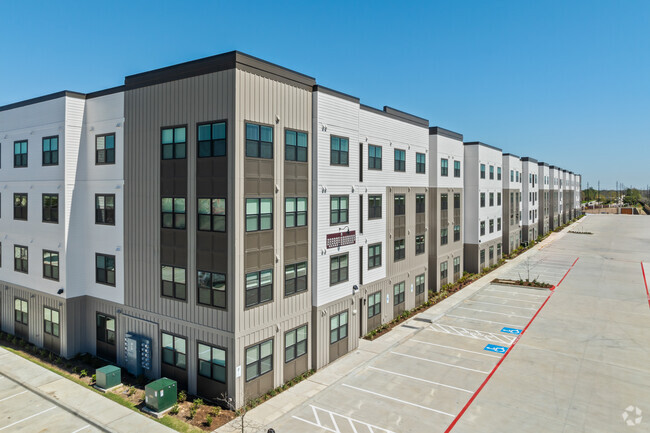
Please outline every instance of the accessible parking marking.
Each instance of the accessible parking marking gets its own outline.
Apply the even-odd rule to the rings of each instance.
[[[508,347],[495,345],[491,344],[489,344],[485,346],[484,350],[499,353],[506,353],[508,349]]]
[[[430,330],[434,332],[446,333],[448,334],[455,335],[486,341],[511,345],[514,341],[516,337],[505,336],[507,335],[498,334],[455,326],[434,323],[424,330]]]
[[[293,418],[306,423],[323,429],[329,432],[336,433],[342,433],[335,418],[336,417],[342,418],[351,429],[356,433],[358,432],[355,426],[360,425],[365,427],[372,433],[395,433],[393,431],[370,424],[341,414],[311,405],[310,404],[316,423],[296,416],[292,416]],[[335,429],[330,428],[322,424],[320,417],[318,415],[318,411],[323,412],[329,417]]]

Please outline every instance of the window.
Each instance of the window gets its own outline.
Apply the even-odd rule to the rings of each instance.
[[[381,313],[381,292],[376,292],[368,296],[368,319],[369,319],[378,315]]]
[[[501,171],[501,167],[497,167],[497,180],[501,180],[502,178]]]
[[[497,221],[497,230],[500,231],[501,229],[501,218],[498,218]]]
[[[503,193],[499,192],[497,194],[497,206],[501,206],[501,200],[502,194]]]
[[[405,150],[395,149],[394,154],[394,171],[406,172],[405,171]]]
[[[330,286],[343,282],[348,280],[348,253],[345,254],[331,257],[330,262]]]
[[[370,145],[368,147],[368,169],[377,170],[382,170],[382,149],[380,146]]]
[[[448,176],[448,159],[441,159],[441,176]]]
[[[186,215],[185,198],[177,198],[163,197],[161,200],[161,224],[163,228],[180,229],[185,229],[186,225]]]
[[[198,374],[203,377],[206,377],[221,383],[226,383],[226,350],[200,343],[198,343]]]
[[[349,142],[348,138],[333,136],[331,136],[330,141],[331,141],[330,156],[330,165],[340,165],[347,166],[349,163]]]
[[[485,207],[485,193],[480,193],[480,207]]]
[[[489,249],[489,260],[492,260],[494,257],[494,246],[490,246]]]
[[[416,204],[416,213],[425,213],[425,195],[423,194],[416,194],[415,198]]]
[[[368,219],[377,219],[382,217],[382,195],[368,195]]]
[[[96,282],[99,283],[108,285],[115,286],[115,256],[111,255],[100,254],[96,254]]]
[[[186,361],[186,339],[169,334],[162,332],[162,363],[169,365],[185,370],[187,366]]]
[[[115,164],[115,134],[111,133],[112,134],[97,135],[95,136],[96,154],[96,165],[102,165]]]
[[[273,340],[271,339],[252,346],[246,349],[246,381],[252,380],[273,370]]]
[[[486,169],[485,164],[480,164],[480,179],[485,179]]]
[[[492,180],[494,179],[494,166],[490,165],[489,168],[489,179]]]
[[[454,242],[459,241],[460,241],[460,225],[454,225]]]
[[[185,268],[162,265],[161,267],[162,283],[162,296],[182,300],[186,300],[186,272]]]
[[[97,340],[111,345],[115,345],[116,340],[115,319],[114,317],[108,316],[100,313],[96,313],[96,325],[97,323],[96,331],[97,329],[96,336]]]
[[[489,193],[489,204],[490,206],[494,206],[494,193],[490,192],[492,193]]]
[[[448,194],[441,194],[441,211],[445,211],[448,210]]]
[[[454,161],[454,177],[459,178],[460,178],[461,174],[461,162],[459,161]]]
[[[514,182],[514,170],[510,170],[510,181],[513,182]]]
[[[515,176],[516,182],[520,182],[519,173],[517,170],[515,173]]]
[[[285,160],[290,161],[307,162],[307,133],[295,131],[287,130],[285,132]]]
[[[115,225],[115,194],[97,194],[95,197],[96,210],[95,215],[95,224]]]
[[[348,223],[348,196],[331,196],[330,201],[330,223],[331,225]]]
[[[307,226],[307,198],[285,198],[285,227],[289,228],[294,227]]]
[[[489,233],[493,233],[494,231],[494,219],[490,219],[489,222]]]
[[[272,301],[273,297],[273,272],[271,268],[267,270],[259,271],[246,274],[246,307],[250,307],[267,302]]]
[[[226,122],[217,122],[217,123],[198,124],[198,158],[225,156],[227,152],[226,137]]]
[[[14,247],[14,270],[18,272],[28,273],[28,247],[16,245]]]
[[[307,352],[307,325],[304,325],[296,329],[289,331],[285,334],[285,363],[292,361],[297,358],[306,354]]]
[[[423,254],[425,251],[425,235],[423,234],[421,235],[416,235],[415,240],[415,253],[416,255]]]
[[[501,256],[501,243],[498,243],[497,246],[497,256]]]
[[[481,221],[480,224],[480,235],[483,236],[485,235],[485,221]]]
[[[485,250],[483,249],[481,250],[480,251],[480,263],[483,264],[485,263]]]
[[[198,198],[198,225],[197,229],[200,231],[226,232],[226,198]]]
[[[460,209],[461,206],[460,201],[460,193],[455,193],[454,196],[454,209]]]
[[[28,302],[19,298],[15,298],[15,322],[23,324],[28,326]]]
[[[269,230],[273,228],[273,198],[246,198],[246,232]]]
[[[247,123],[246,126],[246,156],[249,157],[269,159],[273,159],[273,127]]]
[[[394,196],[394,216],[406,215],[405,214],[405,195],[401,194],[399,194]]]
[[[42,194],[42,221],[45,222],[58,223],[58,194]]]
[[[416,153],[416,173],[420,173],[424,174],[426,171],[426,155],[421,153]]]
[[[307,262],[300,262],[302,263],[292,264],[285,266],[285,296],[288,296],[297,293],[303,292],[307,290]]]
[[[394,261],[398,261],[404,259],[405,257],[405,239],[399,239],[394,241]]]
[[[226,275],[222,273],[202,271],[197,272],[198,302],[199,304],[211,306],[224,309],[227,308],[226,299]]]
[[[376,244],[370,245],[368,247],[368,269],[372,269],[381,266],[382,256],[382,246],[381,242]]]
[[[449,244],[448,243],[448,228],[441,228],[440,244],[443,245]]]
[[[43,250],[43,277],[49,279],[59,281],[59,253],[53,251]]]
[[[453,260],[453,270],[454,274],[459,274],[460,272],[460,257],[455,257]]]
[[[51,309],[47,307],[44,307],[44,332],[55,337],[60,337],[60,315],[58,310]]]
[[[394,285],[394,305],[399,305],[405,302],[405,282],[401,282],[399,283]]]
[[[18,141],[14,142],[14,168],[27,167],[28,165],[28,144],[27,139],[23,141]]]
[[[447,278],[448,276],[448,262],[446,261],[440,263],[440,279],[443,280]]]
[[[425,274],[420,274],[422,275],[417,275],[415,278],[415,291],[416,295],[419,295],[425,292]]]
[[[25,193],[14,193],[14,220],[23,220],[27,221],[28,217],[28,195]]]
[[[58,165],[58,136],[54,136],[52,137],[44,137],[42,141],[42,147],[43,145],[42,154],[42,166],[51,166]]]
[[[183,159],[186,157],[186,127],[165,128],[161,130],[162,160]]]
[[[332,344],[344,339],[348,337],[348,311],[345,311],[338,314],[332,315],[330,318],[330,343]]]

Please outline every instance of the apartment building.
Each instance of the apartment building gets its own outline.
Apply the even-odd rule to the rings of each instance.
[[[462,135],[439,127],[431,127],[429,131],[429,150],[433,162],[429,174],[429,221],[428,226],[430,230],[429,243],[429,278],[429,282],[431,290],[438,290],[446,284],[457,281],[462,275],[464,267],[463,260],[464,208],[464,148]]]
[[[544,162],[538,162],[538,175],[539,183],[538,187],[539,201],[538,208],[539,212],[538,225],[538,231],[540,235],[544,235],[550,231],[550,220],[551,198],[552,190],[550,187],[551,183],[550,172],[548,164]]]
[[[502,226],[503,158],[501,149],[479,142],[464,143],[464,158],[465,162],[464,183],[465,196],[464,203],[464,252],[465,270],[475,273],[498,262],[502,255]]]
[[[549,169],[551,183],[550,186],[551,204],[549,217],[550,219],[550,229],[553,230],[562,225],[561,218],[562,206],[561,179],[560,177],[561,169],[555,166],[551,165]]]
[[[523,206],[522,202],[524,178],[521,159],[516,155],[507,153],[502,155],[504,173],[508,174],[503,178],[503,192],[504,200],[502,217],[504,222],[503,235],[503,245],[504,253],[509,254],[521,245],[522,241],[522,210]]]
[[[582,211],[581,185],[581,177],[580,173],[575,175],[574,196],[574,205],[575,213],[574,217],[577,217],[581,215]]]
[[[523,157],[521,160],[523,177],[522,190],[523,201],[522,206],[522,240],[526,243],[534,241],[539,234],[539,217],[538,213],[539,207],[539,185],[538,180],[539,170],[537,160],[529,157]]]
[[[314,368],[320,368],[358,346],[359,338],[402,312],[426,301],[430,277],[427,273],[430,234],[426,227],[434,205],[427,203],[431,153],[429,146],[429,124],[427,120],[387,107],[380,110],[361,104],[359,99],[321,86],[315,86],[313,96],[313,118],[314,176],[312,194],[314,198],[313,229],[312,319]]]

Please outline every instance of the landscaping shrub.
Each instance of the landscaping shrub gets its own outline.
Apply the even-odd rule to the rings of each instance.
[[[182,390],[178,393],[177,400],[180,404],[181,403],[186,401],[187,397],[187,392],[184,390]]]
[[[195,416],[197,412],[197,408],[193,406],[190,409],[188,418],[191,419],[193,419]]]
[[[134,386],[130,386],[128,390],[127,394],[129,397],[134,395],[136,391],[136,388]]]
[[[213,407],[210,411],[210,415],[214,417],[219,417],[221,413],[222,409],[221,407],[215,406],[217,407]]]
[[[176,404],[174,404],[170,410],[170,414],[175,415],[177,415],[179,412],[179,406],[177,402]]]
[[[205,426],[210,427],[213,421],[213,419],[211,415],[208,415],[206,418],[205,423],[204,421]]]
[[[198,398],[193,401],[193,407],[198,409],[198,408],[204,404],[203,400],[200,398]]]
[[[86,377],[87,375],[87,370],[83,369],[82,369],[79,374],[80,378]]]

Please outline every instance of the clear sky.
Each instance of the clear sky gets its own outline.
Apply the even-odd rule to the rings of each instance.
[[[90,92],[122,84],[124,76],[236,49],[314,77],[319,84],[359,97],[364,104],[382,108],[385,104],[428,119],[432,125],[463,133],[466,141],[481,141],[521,156],[528,156],[583,174],[583,188],[601,181],[601,187],[613,188],[616,181],[645,188],[650,182],[650,1],[457,1],[388,2],[380,0],[363,2],[343,1],[173,1],[112,0],[106,1],[0,1],[0,105],[63,90]]]

